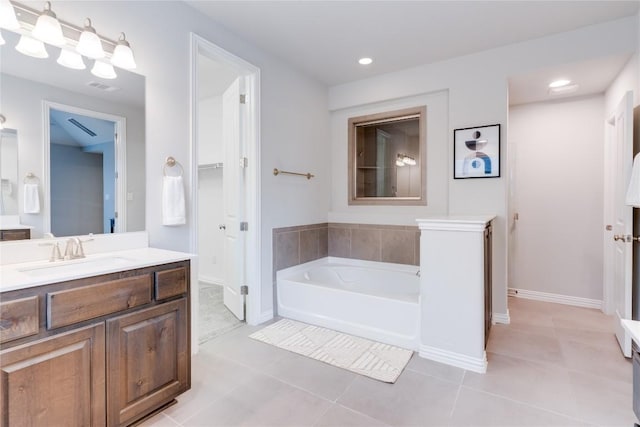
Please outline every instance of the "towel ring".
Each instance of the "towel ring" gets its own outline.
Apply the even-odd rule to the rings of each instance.
[[[178,166],[180,171],[178,175],[176,176],[182,176],[184,172],[184,170],[181,164],[171,156],[170,156],[166,158],[165,163],[163,166],[163,176],[168,176],[167,173],[167,167],[174,168],[172,167]]]
[[[23,183],[27,183],[30,181],[36,181],[33,183],[39,183],[39,179],[34,173],[30,172],[26,174],[23,180]]]

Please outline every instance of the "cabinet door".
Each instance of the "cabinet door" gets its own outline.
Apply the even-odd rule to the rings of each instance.
[[[189,320],[186,297],[144,310],[115,318],[107,321],[107,422],[109,426],[123,425],[131,423],[174,399],[179,394],[190,388],[190,356],[188,326]]]
[[[105,333],[104,324],[98,324],[5,350],[0,352],[1,386],[1,418],[0,422],[3,427],[34,426],[105,426]]]

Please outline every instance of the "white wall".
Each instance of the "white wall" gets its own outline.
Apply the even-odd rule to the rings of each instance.
[[[181,1],[61,1],[55,1],[54,9],[59,18],[79,24],[88,16],[100,21],[98,32],[107,35],[125,32],[135,53],[139,73],[146,77],[146,113],[147,133],[146,170],[147,206],[146,224],[152,246],[188,252],[191,246],[190,237],[194,224],[176,227],[166,227],[161,225],[161,168],[167,155],[174,156],[184,166],[184,177],[191,177],[190,153],[189,34],[193,32],[260,68],[261,74],[260,145],[261,159],[249,159],[249,168],[261,166],[261,252],[262,318],[269,316],[272,309],[272,228],[326,221],[326,214],[329,209],[329,158],[327,92],[326,87],[265,52],[245,42]],[[273,167],[309,171],[317,175],[312,181],[272,175]],[[189,195],[195,183],[186,181],[185,190]],[[41,3],[33,2],[33,8],[41,8]],[[187,197],[187,218],[191,204]]]
[[[198,123],[199,127],[198,131],[199,133],[198,164],[210,164],[223,162],[222,119],[222,96],[214,96],[200,100],[199,107],[200,118]]]
[[[198,210],[198,254],[199,258],[198,267],[199,280],[211,283],[223,284],[224,272],[224,234],[217,226],[224,223],[223,168],[203,169],[198,171]],[[222,96],[216,96],[202,99],[199,104],[199,119],[198,164],[204,164],[219,163],[223,161],[222,118]]]
[[[634,94],[634,106],[640,105],[640,69],[639,54],[637,53],[632,56],[616,78],[605,92],[605,106],[604,113],[608,119],[621,101],[627,91],[633,90]]]
[[[2,187],[0,190],[0,215],[18,215],[20,210],[18,206],[18,196],[19,186],[23,182],[18,179],[18,134],[7,131],[0,133],[0,177],[2,180]]]
[[[509,142],[515,149],[514,163],[515,187],[514,207],[520,217],[515,229],[515,245],[510,249],[515,267],[509,285],[513,288],[599,300],[603,300],[603,248],[602,244],[603,220],[603,174],[604,96],[513,106],[509,112]]]
[[[144,183],[145,169],[145,144],[144,113],[143,109],[117,104],[86,96],[47,85],[0,73],[0,92],[2,96],[2,110],[7,119],[6,126],[18,130],[19,168],[19,183],[27,173],[32,172],[40,179],[41,189],[47,179],[43,175],[43,161],[42,104],[43,100],[72,106],[94,111],[127,117],[127,191],[134,193],[134,200],[127,202],[127,226],[130,231],[145,230],[145,187]],[[21,223],[35,227],[32,231],[33,238],[42,237],[44,217],[49,214],[43,208],[38,215],[20,213]],[[22,206],[22,189],[20,185],[19,206]]]
[[[493,302],[494,312],[507,316],[507,223],[508,165],[506,161],[508,149],[508,77],[556,64],[575,62],[620,53],[635,52],[637,44],[637,18],[636,16],[498,48],[448,60],[332,87],[329,91],[329,108],[333,111],[346,109],[424,94],[448,90],[448,114],[446,119],[448,127],[448,155],[440,159],[448,169],[448,180],[438,183],[448,187],[448,202],[447,209],[449,214],[498,214],[494,226],[494,244],[493,273],[494,283]],[[454,129],[496,123],[502,124],[501,147],[501,177],[493,179],[453,180],[452,175],[453,142],[452,134]],[[347,167],[344,158],[333,152],[334,172]],[[346,186],[346,182],[339,174],[334,181],[333,187]],[[342,202],[334,198],[342,196],[333,194],[332,207]],[[374,208],[370,208],[366,214],[375,214]],[[356,212],[350,206],[348,212]],[[346,151],[346,139],[343,143]],[[434,195],[427,194],[428,199]]]

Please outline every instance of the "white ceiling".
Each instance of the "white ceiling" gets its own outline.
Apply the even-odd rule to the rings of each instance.
[[[191,5],[245,40],[279,57],[329,86],[335,85],[501,46],[636,14],[640,5],[638,1],[412,1],[220,1],[185,0]],[[363,67],[356,63],[361,56],[370,56],[375,60],[371,66]]]

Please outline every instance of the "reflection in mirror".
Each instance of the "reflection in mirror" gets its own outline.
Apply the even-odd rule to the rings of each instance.
[[[115,146],[116,122],[85,115],[72,113],[58,109],[50,108],[49,113],[50,170],[51,232],[56,236],[79,235],[94,233],[114,233],[116,220],[115,179],[116,164],[115,159]]]
[[[49,231],[58,236],[94,233],[140,231],[145,229],[145,108],[144,76],[116,68],[117,78],[112,80],[101,79],[90,73],[94,61],[84,58],[86,70],[74,70],[63,67],[56,63],[60,49],[46,44],[49,58],[38,59],[20,54],[13,47],[18,43],[19,35],[3,30],[6,44],[0,48],[0,92],[2,96],[2,114],[7,117],[7,126],[18,130],[20,135],[18,177],[30,171],[40,178],[41,202],[42,210],[37,214],[24,214],[20,205],[22,186],[18,187],[18,210],[22,224],[33,226],[32,237],[39,238]],[[85,199],[80,207],[72,198],[77,180],[59,172],[82,168],[72,160],[80,157],[59,153],[70,149],[71,139],[57,144],[54,128],[62,123],[72,126],[79,132],[84,132],[65,118],[55,117],[56,113],[46,114],[45,104],[53,109],[122,123],[116,140],[111,138],[116,167],[105,166],[105,159],[113,154],[108,150],[102,153],[102,162],[95,160],[95,181],[98,176],[103,183],[101,192],[84,190]],[[67,162],[62,168],[56,165],[61,157]],[[83,125],[95,133],[96,124]],[[83,149],[86,157],[96,147]],[[56,148],[50,149],[49,133]],[[72,223],[83,228],[77,229],[66,227]],[[100,145],[98,135],[92,146]],[[88,218],[92,210],[100,214]],[[86,119],[76,118],[82,125]],[[92,157],[100,157],[95,152]]]
[[[426,107],[422,107],[365,116],[349,118],[349,152],[350,158],[349,167],[349,204],[426,204],[425,161],[425,125]]]
[[[18,180],[18,139],[16,130],[4,128],[0,132],[0,215],[18,215],[18,197],[17,197],[19,185]]]

